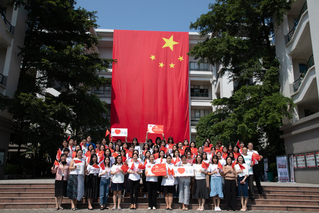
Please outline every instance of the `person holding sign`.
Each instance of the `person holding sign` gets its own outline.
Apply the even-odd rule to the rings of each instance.
[[[173,169],[174,165],[171,162],[172,158],[169,154],[166,159],[166,165],[167,175],[165,176],[163,176],[161,184],[164,188],[164,192],[166,205],[166,210],[172,210],[173,194],[175,190],[174,185],[175,185],[174,168]]]
[[[220,166],[218,157],[217,155],[213,155],[212,159],[212,163],[207,170],[209,175],[211,176],[211,182],[210,186],[211,190],[210,193],[210,197],[213,197],[213,203],[215,207],[214,210],[217,211],[221,211],[220,206],[219,208],[220,203],[220,199],[224,197],[222,188],[222,179],[221,175],[222,169],[218,166],[219,164]]]
[[[202,157],[199,153],[196,158],[196,161],[194,165],[193,163],[194,171],[194,180],[195,178],[193,193],[193,197],[194,199],[198,199],[199,208],[196,210],[202,211],[204,210],[205,200],[209,198],[206,183],[206,175],[208,172],[202,166]]]
[[[155,160],[156,164],[165,164],[166,162],[165,153],[162,149],[159,153],[159,158],[158,158]],[[159,176],[158,179],[158,184],[159,198],[162,198],[160,197],[164,198],[163,192],[162,181],[163,177],[161,176]]]
[[[128,163],[129,170],[126,172],[130,175],[128,175],[128,180],[130,183],[130,199],[131,205],[130,209],[134,209],[138,208],[136,207],[138,195],[139,188],[140,176],[142,173],[138,168],[140,163],[138,160],[138,155],[139,154],[135,153],[133,155],[133,161]]]
[[[151,209],[155,210],[156,208],[157,191],[157,187],[158,177],[156,176],[146,176],[146,181],[148,193],[148,206],[149,211]],[[150,165],[152,166],[155,165],[155,159],[153,153],[151,156],[150,154],[149,162],[145,164],[147,165],[145,166]]]
[[[60,162],[56,165],[55,165],[51,168],[51,172],[54,174],[56,174],[55,181],[55,198],[56,206],[55,210],[61,209],[62,211],[63,207],[61,206],[62,202],[63,196],[66,196],[67,186],[68,177],[69,173],[69,166],[66,161],[66,159],[67,155],[65,153],[60,155]]]
[[[183,204],[182,205],[182,210],[188,210],[189,201],[190,197],[190,181],[191,181],[190,177],[184,176],[186,177],[179,177],[179,203]],[[181,158],[182,163],[181,163],[179,167],[182,168],[186,166],[191,166],[191,164],[187,162],[187,159],[185,155],[182,155]],[[184,170],[185,172],[185,169]]]
[[[247,211],[248,193],[248,184],[246,180],[247,180],[248,176],[248,167],[245,163],[245,161],[242,155],[239,155],[237,161],[238,162],[235,166],[235,168],[238,178],[237,176],[238,190],[238,197],[242,198],[241,199],[241,203],[242,207],[241,211]]]
[[[121,192],[124,188],[124,178],[125,172],[122,170],[124,169],[123,166],[127,164],[122,165],[122,156],[120,155],[119,154],[116,158],[115,163],[112,165],[111,170],[112,180],[110,190],[114,191],[113,192],[113,201],[114,205],[112,209],[113,210],[117,210],[115,209],[121,210],[120,203],[121,205]],[[117,209],[116,207],[116,203],[118,203],[117,205]]]
[[[99,175],[101,177],[100,184],[100,209],[102,210],[106,208],[106,204],[109,192],[110,178],[110,169],[111,171],[110,159],[109,157],[105,157],[104,161],[100,164],[100,168]]]
[[[98,161],[97,156],[96,154],[92,154],[91,157],[89,164],[87,167],[87,172],[85,173],[89,176],[86,177],[86,182],[85,197],[87,198],[88,202],[88,208],[89,210],[93,210],[92,204],[93,200],[94,199],[98,199],[99,195],[99,188],[100,184],[99,182],[99,178],[98,173],[99,175],[100,168],[98,165]]]
[[[84,176],[86,172],[86,165],[85,160],[86,159],[82,158],[83,153],[82,150],[78,150],[76,154],[77,154],[77,157],[72,160],[70,164],[69,170],[70,170],[68,181],[67,191],[67,195],[71,200],[71,209],[75,211],[77,202],[81,200],[84,194]]]

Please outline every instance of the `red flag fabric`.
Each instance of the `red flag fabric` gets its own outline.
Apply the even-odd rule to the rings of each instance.
[[[105,138],[110,134],[109,130],[107,129],[105,134]]]
[[[56,160],[55,159],[54,166],[59,166],[59,162]]]
[[[133,161],[131,166],[130,169],[131,170],[133,170],[134,172],[135,166]]]
[[[122,156],[122,162],[124,163],[126,161],[126,157],[124,156]]]
[[[128,157],[132,158],[133,154],[133,151],[129,151],[128,153]]]
[[[254,165],[255,163],[255,161],[259,161],[260,159],[260,155],[256,153],[253,153],[252,156],[251,160]]]
[[[173,168],[168,168],[168,175],[170,175],[174,176],[175,175],[174,170]]]
[[[71,136],[68,136],[67,140],[68,142],[71,138]]]
[[[222,158],[226,160],[226,159],[228,155],[228,153],[222,153]]]
[[[235,159],[239,158],[237,157],[241,155],[239,152],[234,152],[233,154]]]
[[[99,163],[103,162],[105,158],[103,154],[102,155],[98,155],[99,159]]]
[[[194,155],[197,156],[198,154],[197,148],[191,148],[191,152],[194,157]]]
[[[234,168],[237,162],[238,161],[234,161],[231,166],[233,167],[231,168]]]
[[[209,153],[211,152],[211,148],[209,147],[204,147],[204,152]]]
[[[127,173],[127,172],[129,168],[127,165],[128,164],[124,164],[121,166],[121,170],[125,173]]]
[[[96,164],[97,163],[93,164],[92,168],[93,167],[94,168],[98,168],[96,169],[101,168]]]
[[[74,163],[77,164],[78,163],[82,163],[82,161],[80,160],[74,160]]]
[[[145,166],[141,163],[139,163],[138,169],[143,170],[145,170]]]
[[[58,149],[56,157],[57,160],[61,160],[60,159],[62,153],[60,149]]]
[[[236,145],[239,149],[240,145],[240,140],[238,140],[236,144]]]
[[[208,169],[209,165],[210,164],[203,161],[202,162],[202,168],[207,169]]]
[[[115,159],[119,154],[118,155],[115,151],[112,155]]]
[[[184,155],[185,154],[184,151],[185,150],[179,149],[178,148],[180,155]]]
[[[168,150],[166,147],[162,146],[161,146],[160,150],[163,150],[165,154],[169,151]]]
[[[174,144],[170,144],[168,145],[169,149],[173,149]]]
[[[76,153],[77,152],[73,151],[72,156],[72,158],[75,158],[76,157]]]
[[[128,141],[132,141],[134,136],[140,141],[144,140],[148,124],[160,124],[164,126],[165,130],[165,135],[170,135],[177,141],[189,140],[189,73],[188,66],[189,36],[188,32],[173,32],[141,31],[115,30],[113,36],[113,58],[118,61],[112,65],[112,87],[111,110],[111,128],[119,128],[124,126],[134,133],[128,136]],[[154,141],[160,134],[149,134],[148,138]]]
[[[218,163],[218,168],[223,169],[223,167],[221,163],[219,161]]]
[[[238,163],[239,166],[241,170],[245,169],[245,168],[242,164]]]
[[[154,153],[153,156],[154,154],[154,158],[155,160],[159,158],[159,153]]]
[[[145,156],[145,155],[148,150],[144,150],[142,154]]]
[[[105,166],[103,162],[101,163],[99,164],[101,165],[99,165],[102,170],[105,170]]]
[[[174,162],[172,158],[172,160],[174,165],[176,165],[179,161],[180,163],[180,158],[178,157],[177,156]]]
[[[85,154],[86,157],[90,157],[91,155],[90,151],[87,151]]]

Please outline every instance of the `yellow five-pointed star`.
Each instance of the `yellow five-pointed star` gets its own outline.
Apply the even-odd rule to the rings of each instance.
[[[175,64],[172,63],[168,65],[170,65],[170,68],[174,68]]]
[[[149,57],[153,60],[156,59],[155,56],[156,55],[151,55],[151,57]]]
[[[182,61],[183,60],[184,60],[182,56],[179,56],[178,60]]]
[[[173,52],[173,45],[175,45],[179,43],[174,41],[173,40],[173,34],[169,39],[165,38],[162,39],[166,42],[165,43],[164,46],[161,48],[169,47]]]
[[[163,68],[164,67],[164,63],[162,62],[163,63],[159,63],[159,67]]]

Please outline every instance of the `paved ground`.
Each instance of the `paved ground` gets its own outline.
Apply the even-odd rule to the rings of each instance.
[[[69,212],[75,212],[71,210],[66,210],[64,209],[63,211],[59,210],[60,211],[56,211],[53,209],[36,209],[28,210],[20,209],[16,210],[12,209],[7,209],[9,210],[0,210],[1,213],[19,213],[23,212],[27,213],[42,212],[64,212],[62,213]],[[137,213],[151,213],[149,212],[158,213],[178,212],[180,213],[183,212],[193,213],[197,213],[200,211],[191,210],[187,211],[177,210],[170,211],[162,210],[136,210],[122,209],[121,212],[130,213],[136,212]],[[246,212],[253,213],[272,213],[270,212],[277,213],[305,213],[305,212],[282,211],[259,210],[255,210],[253,211],[248,211]],[[92,211],[88,210],[81,209],[79,210],[74,211],[77,212],[93,212],[95,211],[102,212],[101,210],[97,209],[96,209]],[[121,211],[103,210],[105,212],[119,212]],[[205,210],[204,212],[215,212],[213,211]],[[220,211],[223,212],[229,212],[227,211]],[[312,212],[308,212],[306,213],[311,213]]]

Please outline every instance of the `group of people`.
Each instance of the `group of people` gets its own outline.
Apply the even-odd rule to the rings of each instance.
[[[146,143],[139,143],[135,137],[131,143],[119,141],[107,143],[105,139],[93,144],[90,136],[81,140],[79,145],[73,138],[63,141],[61,147],[58,151],[54,165],[51,169],[56,175],[55,184],[56,210],[63,209],[61,205],[63,196],[71,199],[71,210],[76,210],[77,202],[84,198],[87,200],[89,210],[93,209],[92,203],[94,199],[100,198],[100,210],[105,209],[109,192],[113,193],[113,205],[112,210],[121,209],[121,201],[124,193],[130,192],[130,209],[137,209],[138,194],[143,192],[148,198],[148,209],[156,209],[157,203],[157,197],[165,198],[166,210],[172,210],[173,198],[177,196],[183,210],[188,210],[190,198],[198,200],[198,211],[204,210],[205,200],[212,197],[215,211],[220,211],[220,199],[225,199],[227,210],[237,210],[237,197],[241,198],[241,211],[246,211],[248,199],[254,200],[254,191],[253,180],[255,179],[258,192],[264,195],[263,189],[260,185],[258,163],[263,158],[253,148],[253,143],[248,143],[246,148],[244,142],[238,142],[234,145],[223,146],[219,140],[215,146],[207,138],[202,146],[197,147],[194,141],[190,143],[186,140],[176,143],[171,136],[166,140],[163,133],[163,140],[158,136],[154,142],[146,137]],[[149,176],[144,172],[147,165],[166,164],[167,175],[162,176]],[[186,167],[193,166],[193,175],[177,177],[171,171],[176,167]]]

